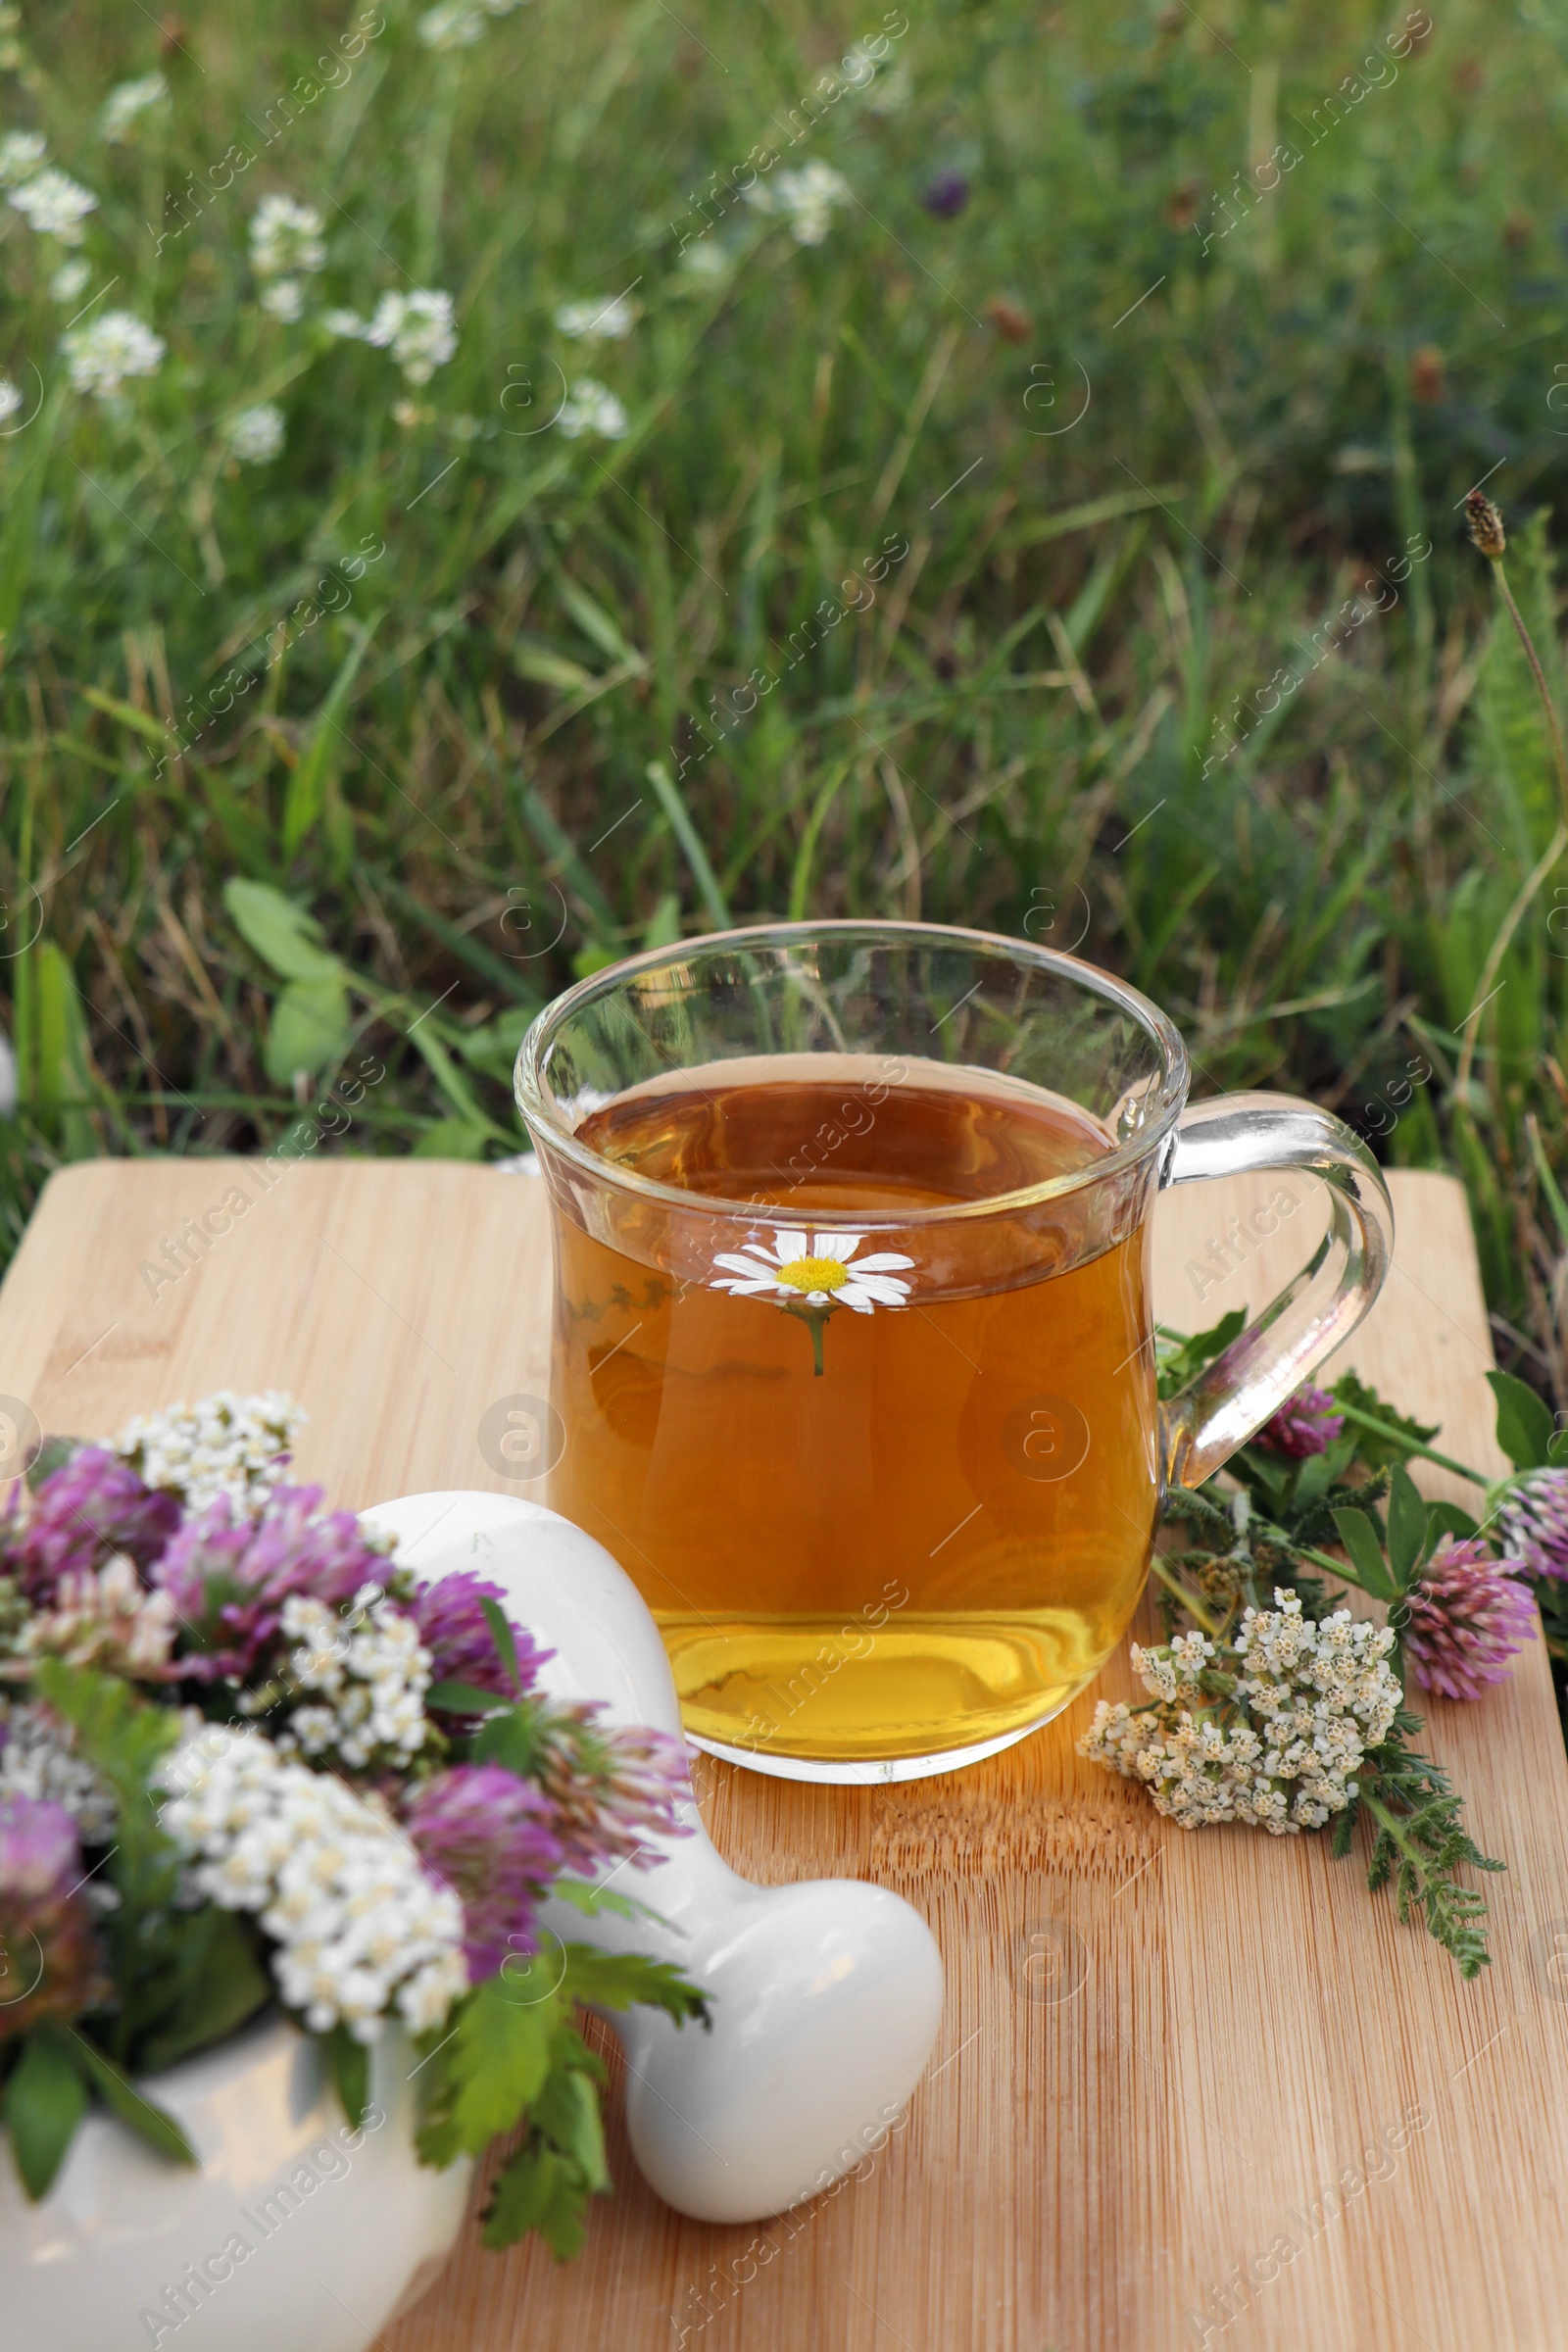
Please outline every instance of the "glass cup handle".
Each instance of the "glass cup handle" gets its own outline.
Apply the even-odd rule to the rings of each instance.
[[[1373,1156],[1347,1125],[1308,1102],[1264,1093],[1231,1095],[1190,1106],[1183,1112],[1161,1182],[1167,1186],[1280,1168],[1307,1171],[1329,1188],[1333,1223],[1309,1262],[1232,1343],[1161,1410],[1165,1472],[1168,1483],[1196,1488],[1255,1433],[1360,1322],[1383,1286],[1394,1245],[1394,1215],[1388,1191]]]

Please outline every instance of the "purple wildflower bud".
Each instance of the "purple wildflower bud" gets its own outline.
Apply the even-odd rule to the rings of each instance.
[[[1453,1700],[1479,1699],[1485,1687],[1508,1679],[1508,1661],[1536,1632],[1536,1612],[1528,1588],[1519,1581],[1524,1564],[1518,1559],[1494,1557],[1483,1537],[1458,1540],[1446,1536],[1406,1596],[1402,1645],[1413,1681]]]
[[[276,1489],[259,1519],[237,1512],[226,1495],[185,1524],[156,1567],[155,1582],[169,1594],[184,1625],[181,1673],[207,1682],[247,1676],[278,1632],[284,1603],[293,1593],[308,1594],[334,1608],[352,1600],[367,1583],[382,1583],[389,1567],[384,1553],[371,1547],[355,1515],[346,1511],[320,1514],[321,1488]]]
[[[151,1489],[118,1456],[97,1446],[83,1446],[41,1483],[36,1493],[4,1534],[9,1568],[26,1596],[37,1602],[50,1599],[63,1573],[92,1570],[117,1551],[129,1555],[144,1572],[161,1556],[181,1521],[178,1498]]]
[[[939,173],[923,190],[920,200],[924,208],[936,218],[944,220],[952,219],[963,210],[969,200],[970,182],[964,174],[951,170]]]
[[[405,1823],[426,1868],[457,1893],[464,1907],[466,1955],[472,1982],[496,1975],[511,1952],[526,1957],[536,1951],[535,1917],[539,1901],[562,1867],[564,1856],[547,1801],[532,1785],[498,1764],[457,1765],[420,1787],[408,1809]]]
[[[1526,1573],[1536,1577],[1568,1579],[1568,1469],[1544,1467],[1527,1473],[1508,1488],[1495,1516],[1495,1539],[1504,1551],[1519,1558]]]
[[[1297,1460],[1325,1452],[1344,1431],[1344,1416],[1334,1411],[1334,1400],[1327,1391],[1306,1385],[1296,1392],[1257,1434],[1252,1443]]]
[[[648,1836],[689,1835],[676,1810],[692,1794],[684,1743],[676,1737],[644,1727],[611,1729],[600,1726],[601,1701],[560,1709],[549,1720],[537,1767],[538,1780],[552,1802],[568,1871],[593,1878],[623,1859],[648,1868],[666,1858],[647,1845]]]
[[[511,1621],[520,1682],[514,1687],[500,1656],[481,1603],[486,1599],[505,1604],[505,1589],[468,1571],[448,1575],[421,1591],[407,1606],[431,1656],[431,1681],[459,1682],[507,1699],[531,1691],[541,1666],[556,1653],[539,1649],[526,1630]]]
[[[28,2031],[48,2018],[74,2018],[101,2004],[109,1990],[86,1898],[78,1889],[82,1872],[75,1825],[67,1809],[55,1802],[17,1796],[0,1800],[0,2039]]]

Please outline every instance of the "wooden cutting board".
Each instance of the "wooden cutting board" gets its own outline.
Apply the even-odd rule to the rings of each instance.
[[[1539,2352],[1568,2335],[1568,1774],[1542,1645],[1481,1705],[1429,1708],[1429,1743],[1468,1795],[1473,1833],[1509,1870],[1490,1883],[1494,1963],[1474,1985],[1317,1838],[1275,1840],[1241,1827],[1189,1834],[1158,1820],[1144,1795],[1075,1756],[1090,1697],[1031,1740],[964,1775],[878,1789],[806,1788],[701,1761],[698,1788],[715,1839],[735,1867],[761,1881],[855,1873],[894,1886],[929,1919],[947,1959],[949,2001],[936,2056],[901,2132],[833,2195],[760,2230],[688,2225],[643,2188],[613,2118],[614,2199],[597,2207],[584,2255],[563,2270],[537,2247],[490,2257],[469,2240],[433,2292],[387,2335],[382,2352],[1165,2352],[1203,2343],[1230,2352]],[[109,1433],[133,1412],[221,1387],[291,1389],[313,1413],[299,1467],[353,1506],[434,1486],[506,1487],[479,1450],[479,1421],[493,1401],[546,1388],[549,1245],[540,1186],[478,1168],[346,1160],[294,1167],[265,1186],[256,1161],[94,1162],[53,1179],[0,1295],[0,1387],[52,1430]],[[1386,1295],[1346,1356],[1462,1458],[1494,1470],[1488,1330],[1462,1194],[1446,1178],[1395,1175],[1399,1245]],[[1162,1319],[1191,1330],[1271,1293],[1316,1239],[1311,1186],[1276,1236],[1221,1277],[1208,1251],[1274,1185],[1192,1186],[1160,1201],[1157,1293]],[[235,1185],[248,1203],[175,1280],[143,1270]],[[1100,1690],[1131,1692],[1124,1657]]]

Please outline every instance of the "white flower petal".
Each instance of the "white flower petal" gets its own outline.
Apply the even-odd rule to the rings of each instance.
[[[860,1260],[856,1269],[857,1278],[867,1272],[885,1272],[891,1269],[911,1267],[915,1261],[910,1257],[894,1252],[878,1252]]]
[[[710,1286],[729,1293],[734,1296],[773,1297],[782,1287],[768,1279],[760,1277],[753,1281],[730,1279],[719,1280]]]
[[[847,1305],[858,1313],[868,1314],[873,1311],[874,1301],[866,1292],[854,1285],[844,1285],[834,1295],[836,1303]]]
[[[898,1306],[904,1304],[908,1295],[909,1286],[891,1277],[864,1274],[858,1270],[855,1282],[840,1289],[837,1295],[841,1299],[849,1299],[852,1289],[859,1296],[886,1305]]]
[[[811,1253],[806,1232],[792,1229],[774,1231],[772,1238],[774,1260],[780,1266],[806,1258]]]
[[[752,1279],[757,1277],[759,1269],[755,1257],[730,1252],[718,1252],[713,1259],[713,1265]]]
[[[863,1234],[842,1234],[820,1233],[812,1236],[812,1252],[819,1257],[830,1258],[841,1263],[847,1263],[864,1238]]]

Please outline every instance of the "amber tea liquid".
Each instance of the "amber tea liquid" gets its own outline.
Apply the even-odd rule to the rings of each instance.
[[[823,1762],[926,1757],[1018,1733],[1051,1717],[1094,1676],[1125,1629],[1146,1577],[1157,1500],[1145,1195],[1102,1183],[1007,1216],[983,1207],[998,1197],[1092,1166],[1112,1149],[1104,1127],[1067,1101],[983,1071],[854,1054],[723,1062],[636,1088],[589,1115],[576,1136],[606,1161],[747,1213],[689,1215],[606,1187],[591,1235],[568,1200],[558,1225],[554,1399],[568,1433],[548,1501],[602,1540],[638,1585],[663,1634],[689,1733],[731,1749]],[[906,1211],[972,1209],[976,1213],[900,1228]]]

